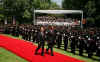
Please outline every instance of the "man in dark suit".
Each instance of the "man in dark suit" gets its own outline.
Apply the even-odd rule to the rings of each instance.
[[[40,30],[40,32],[38,32],[37,41],[38,39],[38,48],[36,49],[35,54],[37,54],[39,49],[42,48],[41,56],[44,56],[44,49],[45,39],[45,35],[44,31],[45,31],[43,27],[41,27]]]
[[[50,28],[48,32],[48,38],[49,36],[48,40],[47,44],[48,42],[48,48],[46,50],[47,54],[49,49],[51,50],[51,56],[54,56],[53,51],[53,47],[55,39],[55,32],[53,26],[51,27]]]

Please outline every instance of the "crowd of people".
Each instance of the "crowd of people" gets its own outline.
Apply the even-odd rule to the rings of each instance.
[[[48,47],[46,50],[46,53],[48,53],[49,48],[51,52],[51,56],[54,56],[53,52],[53,48],[56,44],[57,48],[61,49],[63,44],[64,46],[64,51],[68,51],[69,48],[71,51],[71,53],[76,54],[77,49],[79,51],[79,55],[82,56],[85,54],[83,53],[87,53],[89,58],[92,58],[93,55],[99,56],[100,58],[100,29],[98,28],[90,28],[84,29],[72,27],[60,26],[50,26],[34,25],[25,25],[21,24],[23,25],[11,26],[13,25],[7,26],[5,28],[5,32],[3,33],[10,34],[16,36],[20,36],[18,35],[22,36],[22,39],[38,43],[38,47],[35,52],[35,54],[38,54],[38,50],[41,48],[42,48],[41,54],[43,57],[44,53],[44,47],[46,42]]]

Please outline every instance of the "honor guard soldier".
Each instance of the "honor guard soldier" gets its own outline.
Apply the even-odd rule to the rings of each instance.
[[[56,35],[57,39],[56,37],[57,48],[60,48],[61,46],[62,39],[62,35],[60,31],[57,31],[57,37]]]
[[[19,37],[19,27],[17,25],[15,28],[15,36]]]
[[[96,47],[96,43],[94,39],[94,35],[92,31],[90,34],[90,37],[88,39],[88,56],[90,59],[93,55],[93,51],[94,52],[96,48],[94,47]]]
[[[38,42],[37,39],[38,33],[38,29],[36,27],[34,30],[33,41],[34,43],[35,41]]]
[[[68,45],[68,31],[66,29],[63,34],[64,45],[64,49],[66,52]]]
[[[31,41],[31,35],[32,31],[31,33],[31,28],[28,28],[28,41]]]
[[[75,54],[75,51],[76,43],[74,31],[71,36],[71,53]]]
[[[25,31],[26,31],[24,26],[22,29],[22,37],[25,41]]]
[[[25,31],[25,40],[28,40],[28,28],[26,26]]]
[[[32,38],[32,42],[34,42],[33,38],[34,40],[34,32],[35,34],[34,30],[35,31],[33,26],[31,33]]]
[[[98,32],[96,39],[96,45],[97,49],[96,52],[96,56],[100,56],[100,34]]]
[[[84,36],[81,34],[80,33],[79,40],[79,44],[78,42],[79,46],[79,55],[82,56],[83,56],[83,52],[85,44],[84,40]]]

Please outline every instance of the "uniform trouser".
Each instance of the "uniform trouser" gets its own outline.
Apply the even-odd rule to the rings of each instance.
[[[92,50],[88,50],[88,56],[90,59],[93,55],[93,51]]]
[[[79,48],[79,55],[83,55],[83,48]]]
[[[35,42],[36,38],[36,36],[33,36],[33,42]]]
[[[68,46],[68,40],[64,40],[64,48],[65,52]]]
[[[64,50],[66,51],[67,50],[67,46],[68,46],[66,42],[64,45]]]
[[[96,54],[98,56],[100,56],[100,49],[97,49]]]
[[[26,33],[25,38],[25,40],[28,40],[28,35]]]
[[[40,42],[38,43],[38,47],[35,52],[36,54],[41,47],[42,49],[41,54],[44,55],[44,42]]]
[[[51,55],[53,55],[53,44],[52,43],[48,43],[48,48],[46,49],[47,53],[50,48],[51,51]]]
[[[15,36],[19,37],[19,31],[18,33],[17,31]]]
[[[61,46],[61,40],[57,40],[57,48],[60,48]]]
[[[25,35],[22,35],[22,37],[25,41]]]
[[[74,53],[75,55],[75,45],[71,45],[71,53]]]
[[[93,55],[93,52],[94,54],[96,47],[95,49],[95,45],[91,44],[90,46],[89,44],[88,51],[88,56],[90,59]]]
[[[28,41],[31,41],[31,35],[29,33],[28,37]]]

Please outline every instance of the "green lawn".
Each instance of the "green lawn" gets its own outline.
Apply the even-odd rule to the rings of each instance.
[[[24,59],[18,56],[17,56],[14,54],[5,49],[0,47],[0,62],[29,62]]]
[[[86,57],[89,56],[85,53],[84,52],[84,56],[80,56],[78,55],[79,53],[77,50],[75,55],[70,52],[70,49],[67,50],[69,51],[65,51],[64,52],[63,47],[60,49],[54,48],[55,51],[62,54],[72,57],[78,59],[82,60],[86,62],[100,62],[100,57],[94,56],[92,57],[94,58],[90,58]],[[10,35],[6,35],[8,36],[19,39],[21,39],[21,36],[17,37],[12,36]],[[36,42],[35,45],[37,45]],[[47,47],[46,45],[45,48]],[[63,45],[62,44],[62,46],[63,46]]]

